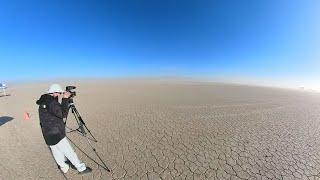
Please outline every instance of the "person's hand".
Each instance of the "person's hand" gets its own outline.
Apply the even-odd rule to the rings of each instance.
[[[66,92],[63,93],[63,98],[69,98],[71,95],[71,93],[66,91]]]

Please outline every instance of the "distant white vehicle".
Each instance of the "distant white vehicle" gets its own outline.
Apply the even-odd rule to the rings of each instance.
[[[6,84],[2,83],[0,83],[0,90],[2,90],[2,94],[4,94],[1,96],[7,96],[6,91],[7,87]]]

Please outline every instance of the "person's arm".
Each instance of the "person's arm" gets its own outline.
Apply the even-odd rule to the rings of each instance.
[[[55,101],[51,102],[48,109],[50,113],[60,118],[66,118],[68,114],[69,106],[69,100],[70,94],[69,92],[65,92],[63,95],[62,101],[61,105],[58,101]]]
[[[61,109],[62,110],[62,114],[63,118],[66,118],[68,114],[69,108],[69,99],[67,98],[62,98]]]
[[[48,110],[51,114],[60,118],[64,118],[64,114],[62,109],[63,109],[61,104],[57,101],[52,101],[48,106]]]
[[[66,91],[66,92],[63,93],[62,104],[61,102],[62,114],[63,118],[66,118],[68,114],[69,110],[70,99],[69,98],[71,95],[71,93]]]

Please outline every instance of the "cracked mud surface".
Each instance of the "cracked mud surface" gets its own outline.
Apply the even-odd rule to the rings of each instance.
[[[41,133],[39,128],[35,105],[29,102],[24,102],[14,105],[13,103],[26,96],[28,101],[39,95],[31,90],[22,92],[19,88],[15,89],[17,95],[0,100],[2,112],[16,119],[0,127],[1,138],[0,165],[3,169],[0,173],[1,179],[154,179],[320,179],[320,95],[316,94],[276,89],[215,84],[169,83],[139,83],[101,83],[93,89],[87,84],[80,84],[78,96],[75,101],[79,111],[90,129],[99,142],[92,143],[103,160],[112,172],[108,172],[88,158],[101,163],[83,137],[75,132],[67,135],[87,156],[82,153],[77,147],[75,149],[81,160],[93,168],[93,174],[79,176],[75,170],[70,170],[64,178],[57,169],[51,156],[42,139]],[[31,107],[32,119],[28,122],[24,122],[16,111],[15,106],[20,110],[27,106]],[[69,126],[73,127],[74,121],[69,114]],[[36,88],[44,88],[41,84]]]

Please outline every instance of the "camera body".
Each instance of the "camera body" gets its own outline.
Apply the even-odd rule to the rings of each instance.
[[[70,95],[71,93],[70,98],[72,98],[76,96],[76,90],[75,92],[76,86],[66,86],[66,91],[70,93]]]

